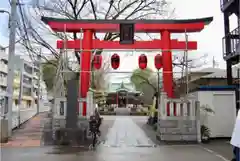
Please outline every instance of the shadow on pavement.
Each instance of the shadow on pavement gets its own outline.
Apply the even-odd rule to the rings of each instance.
[[[59,155],[63,154],[61,155],[70,154],[75,154],[86,151],[89,151],[89,148],[85,146],[84,148],[84,146],[80,147],[81,146],[76,147],[72,147],[63,146],[59,147],[55,147],[50,151],[45,154],[54,154]]]

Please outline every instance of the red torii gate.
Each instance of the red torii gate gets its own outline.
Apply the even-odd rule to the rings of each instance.
[[[173,84],[172,61],[172,56],[171,49],[179,49],[186,50],[186,45],[189,50],[197,50],[197,42],[192,41],[188,42],[181,41],[175,40],[171,40],[171,33],[198,32],[204,29],[205,25],[208,25],[214,19],[210,17],[198,19],[176,20],[90,20],[86,19],[78,20],[65,19],[61,19],[46,17],[42,17],[42,21],[49,25],[53,31],[60,32],[72,32],[79,33],[81,29],[83,32],[83,40],[69,40],[66,45],[68,49],[83,49],[81,56],[81,71],[90,71],[92,50],[95,49],[162,49],[163,71],[163,87],[165,92],[167,93],[168,97],[173,98]],[[106,41],[95,39],[93,39],[93,34],[97,32],[119,32],[120,28],[120,24],[134,24],[134,31],[139,33],[143,32],[152,33],[157,33],[161,34],[161,40],[143,41],[136,41],[132,44],[121,44],[117,41]],[[81,84],[80,87],[81,98],[86,98],[87,92],[89,88],[90,74],[89,72],[82,72],[80,75]],[[62,49],[65,47],[63,40],[57,40],[57,48]],[[86,106],[86,102],[83,102],[83,116],[86,116],[87,107]],[[82,47],[80,47],[80,41],[82,41]]]

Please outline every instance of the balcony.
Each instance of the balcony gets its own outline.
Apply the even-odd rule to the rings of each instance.
[[[33,91],[33,97],[36,98],[38,97],[36,90],[34,93]]]
[[[33,73],[33,68],[27,64],[24,63],[24,75],[29,76],[27,77],[32,77]]]
[[[222,39],[223,53],[223,58],[225,61],[230,60],[231,60],[233,65],[237,64],[238,62],[239,64],[240,54],[240,34],[239,36],[240,30],[240,26],[238,27],[232,31]],[[227,50],[227,46],[229,46],[229,50]]]
[[[0,77],[0,86],[7,86],[7,78],[5,77]]]
[[[220,5],[222,13],[223,12],[230,12],[231,14],[234,13],[238,15],[239,10],[238,6],[239,8],[239,0],[220,0]]]
[[[8,73],[8,68],[6,64],[2,63],[0,63],[0,71],[6,73]]]
[[[13,92],[14,97],[17,98],[19,96],[20,90],[19,89],[15,89]]]
[[[35,79],[39,79],[37,78],[39,77],[37,72],[34,72],[33,74],[33,78]]]

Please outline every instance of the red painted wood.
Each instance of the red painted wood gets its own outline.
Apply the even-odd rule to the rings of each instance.
[[[175,102],[173,102],[173,110],[174,116],[177,116],[177,109],[176,106],[177,108],[177,103]]]
[[[163,86],[164,90],[167,94],[168,97],[172,98],[174,97],[173,86],[173,77],[172,60],[172,55],[171,50],[172,48],[171,43],[170,32],[168,31],[164,31],[161,33],[161,37],[164,42],[163,45],[162,57],[163,63]]]
[[[166,106],[167,105],[166,109],[167,107],[166,113],[167,111],[167,116],[170,116],[170,102],[167,102]]]
[[[67,22],[61,21],[63,22],[57,21],[52,21],[48,22],[48,24],[51,28],[53,30],[57,32],[65,32],[63,31],[70,32],[80,32],[80,29],[85,30],[92,30],[96,32],[118,32],[119,30],[119,24],[113,24],[107,23],[109,24],[103,23],[89,23]],[[134,29],[135,27],[135,32],[142,32],[159,33],[160,31],[167,30],[172,33],[183,33],[187,31],[188,32],[199,32],[204,29],[205,23],[203,22],[199,22],[195,23],[183,23],[175,24],[177,23],[161,24],[154,23],[150,24],[140,23],[135,24]]]
[[[118,42],[120,41],[103,41],[96,39],[94,39],[92,43],[92,48],[95,49],[163,49],[164,45],[164,41],[162,40],[155,40],[157,39],[150,41],[137,41],[133,44],[126,45],[122,45]],[[171,39],[171,48],[174,49],[185,49],[186,47],[186,42],[173,39],[172,41]],[[79,49],[81,48],[81,44],[80,40],[68,40],[66,45],[68,48],[69,49]],[[187,44],[189,50],[196,50],[197,48],[197,42],[195,41],[189,41]],[[60,40],[58,40],[57,43],[57,48],[59,49],[63,49],[64,47],[64,41]]]
[[[93,32],[90,30],[85,30],[83,36],[83,41],[82,43],[84,51],[81,54],[81,70],[83,71],[80,75],[80,94],[81,98],[85,98],[87,97],[87,93],[90,85],[90,73],[88,72],[83,72],[86,71],[90,71],[91,65],[91,52],[92,46]],[[83,102],[83,108],[82,112],[83,116],[86,116],[87,112],[87,109],[86,102]]]

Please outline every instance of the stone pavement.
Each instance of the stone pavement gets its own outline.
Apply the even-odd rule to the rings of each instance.
[[[44,113],[40,113],[40,114],[30,119],[30,120],[25,123],[21,125],[19,129],[14,130],[12,136],[8,142],[9,143],[5,143],[1,144],[1,147],[38,147],[41,145],[42,127],[42,122],[44,119],[47,113],[45,111]]]
[[[38,161],[79,161],[77,160],[86,161],[124,161],[128,160],[149,161],[204,161],[202,160],[211,161],[227,161],[231,158],[226,158],[216,153],[209,151],[200,145],[155,145],[155,142],[151,139],[150,135],[147,135],[141,127],[139,123],[145,123],[146,121],[144,117],[114,116],[105,116],[102,127],[102,143],[98,146],[96,150],[90,150],[86,148],[60,147],[54,147],[50,146],[42,147],[31,146],[17,148],[13,146],[10,146],[2,148],[2,157],[3,161],[33,161],[31,160]]]

